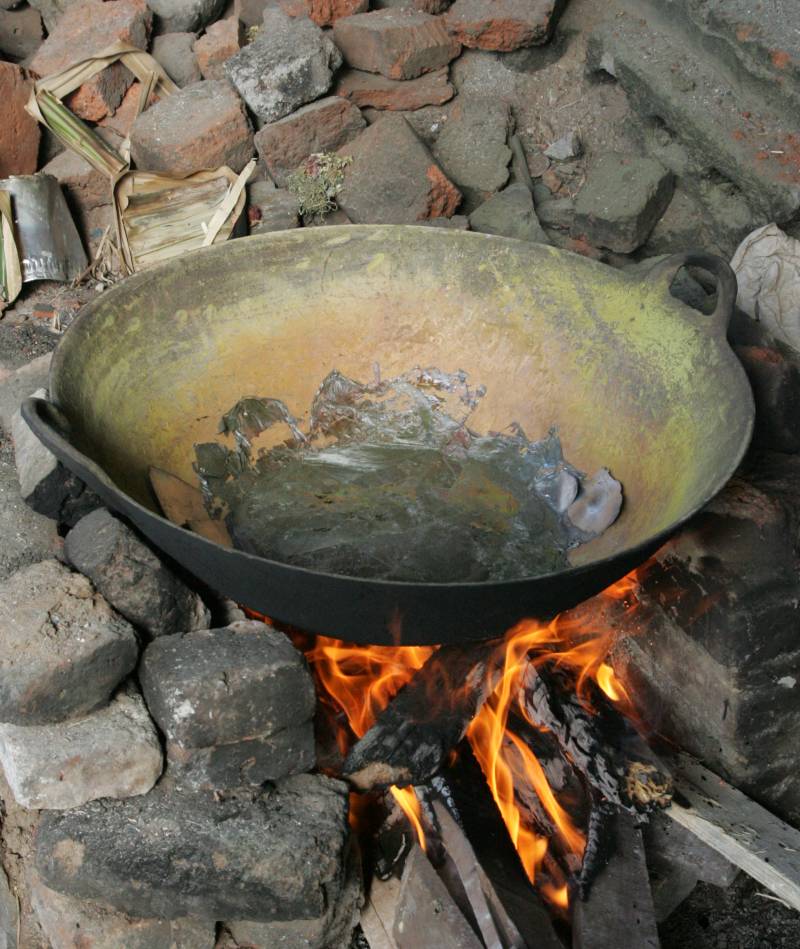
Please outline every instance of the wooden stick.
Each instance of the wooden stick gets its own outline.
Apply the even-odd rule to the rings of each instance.
[[[493,641],[444,646],[431,656],[410,682],[399,692],[379,716],[374,726],[353,746],[344,764],[343,774],[357,789],[366,790],[427,783],[441,768],[450,752],[462,738],[469,724],[493,689],[502,666],[501,642]]]
[[[675,782],[676,796],[666,815],[691,832],[698,838],[759,882],[795,910],[800,911],[800,832],[785,823],[687,755],[678,756]]]

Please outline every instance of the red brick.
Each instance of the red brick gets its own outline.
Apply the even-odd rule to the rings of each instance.
[[[146,50],[152,15],[144,0],[82,0],[67,8],[30,63],[31,70],[40,76],[46,76],[59,71],[96,53],[118,40]],[[116,63],[102,71],[66,98],[66,104],[80,117],[97,122],[116,109],[133,77],[121,64]]]
[[[333,90],[335,94],[346,98],[361,108],[371,108],[398,111],[415,110],[428,105],[440,105],[450,100],[454,94],[454,90],[448,79],[448,68],[445,67],[412,80],[392,80],[380,75],[359,70],[347,69],[340,73]]]
[[[337,96],[331,96],[303,107],[286,117],[263,127],[255,136],[255,145],[273,180],[280,186],[286,185],[287,176],[313,153],[336,150],[357,136],[366,124],[358,108],[346,100]]]
[[[280,6],[289,16],[307,16],[320,26],[331,26],[336,20],[367,11],[369,7],[369,0],[277,0]]]
[[[550,37],[558,11],[563,4],[558,0],[457,0],[443,17],[448,29],[464,46],[486,50],[509,51],[546,42]]]
[[[0,123],[0,178],[16,175],[33,174],[37,169],[37,160],[40,137],[40,130],[37,122],[25,111],[24,107],[30,96],[33,84],[19,66],[5,62],[0,62],[0,101],[2,101],[2,119]]]
[[[380,73],[390,79],[412,79],[442,67],[459,54],[461,46],[459,42],[449,36],[441,19],[412,9],[391,8],[356,15],[339,20],[334,24],[334,38],[346,61],[352,67],[370,72]]]
[[[240,22],[237,17],[218,21],[208,26],[204,35],[195,41],[193,49],[201,73],[204,79],[225,79],[223,65],[225,61],[239,51],[241,45],[242,31]]]
[[[340,149],[339,155],[352,157],[352,163],[346,167],[344,185],[338,197],[338,203],[354,223],[381,223],[410,224],[429,219],[453,214],[461,200],[461,194],[438,167],[427,148],[417,137],[403,116],[390,113],[371,125],[357,138]]]
[[[98,123],[100,127],[112,130],[124,138],[128,136],[138,113],[138,103],[142,85],[136,80],[126,91],[121,102],[113,114],[105,117]],[[148,107],[158,101],[158,97],[151,93],[148,102]]]

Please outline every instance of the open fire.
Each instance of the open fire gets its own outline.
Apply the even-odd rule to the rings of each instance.
[[[525,619],[508,631],[499,649],[499,661],[486,667],[488,697],[467,727],[466,734],[528,878],[555,907],[567,908],[569,900],[568,879],[562,868],[565,864],[574,872],[580,869],[587,836],[558,799],[534,750],[516,731],[513,719],[527,722],[533,729],[547,729],[534,719],[520,696],[525,672],[529,665],[554,667],[569,674],[577,697],[591,710],[590,682],[594,683],[624,714],[634,715],[631,700],[606,660],[614,638],[613,617],[636,609],[636,571],[611,586],[598,597],[578,609],[561,614],[547,624]],[[435,652],[437,647],[393,647],[359,646],[320,636],[305,650],[320,687],[322,700],[338,720],[337,741],[344,756],[354,738],[363,738],[398,691],[409,682]],[[518,801],[533,789],[557,835],[562,861],[547,860],[553,842],[532,825]],[[422,810],[413,786],[389,788],[410,822],[423,849],[427,845]],[[462,683],[449,683],[454,693],[465,687]]]

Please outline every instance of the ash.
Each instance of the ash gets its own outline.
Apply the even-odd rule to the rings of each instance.
[[[335,574],[413,582],[454,582],[504,580],[547,574],[568,567],[568,551],[596,536],[617,518],[622,500],[621,486],[603,468],[589,479],[566,461],[555,429],[540,441],[531,441],[516,423],[503,432],[478,435],[468,424],[486,389],[471,386],[466,373],[417,368],[388,381],[358,382],[334,370],[322,381],[311,406],[306,433],[278,399],[249,397],[239,401],[221,420],[220,433],[233,440],[233,448],[216,442],[196,445],[196,468],[211,516],[224,517],[235,547],[269,559]],[[269,429],[272,447],[258,447]]]

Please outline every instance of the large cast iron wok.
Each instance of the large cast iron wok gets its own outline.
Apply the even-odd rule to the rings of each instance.
[[[247,606],[307,630],[370,643],[437,643],[497,636],[522,617],[546,618],[600,591],[642,561],[722,487],[741,459],[751,434],[754,407],[746,379],[724,336],[737,288],[726,263],[706,254],[678,255],[635,277],[551,247],[477,234],[418,227],[354,226],[306,229],[232,242],[175,260],[134,277],[92,302],[68,330],[53,359],[49,402],[26,402],[24,416],[43,442],[115,510],[130,519],[151,541],[211,587]],[[220,415],[245,394],[279,397],[299,416],[307,408],[320,381],[334,367],[355,378],[371,379],[376,361],[386,379],[418,365],[469,371],[471,381],[488,387],[473,426],[484,431],[518,421],[532,438],[558,425],[567,459],[586,472],[605,464],[625,488],[621,518],[604,535],[573,553],[574,567],[556,574],[508,582],[452,584],[382,582],[318,573],[223,548],[162,518],[148,482],[148,467],[155,464],[193,483],[193,444],[214,439]],[[690,309],[668,293],[673,276],[687,262],[703,267],[718,279],[718,303],[712,316]]]

